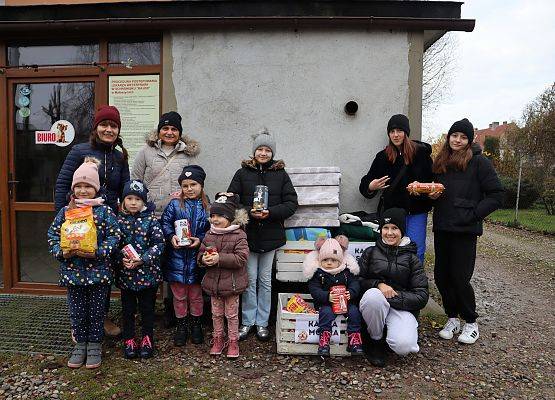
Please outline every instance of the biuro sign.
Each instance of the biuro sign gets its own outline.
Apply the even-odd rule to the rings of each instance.
[[[72,124],[68,121],[64,120],[59,120],[54,123],[49,131],[35,131],[35,144],[54,144],[58,146],[64,147],[70,144],[74,140],[75,134],[74,128]]]

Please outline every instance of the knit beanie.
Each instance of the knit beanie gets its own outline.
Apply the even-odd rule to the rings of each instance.
[[[163,126],[173,126],[178,129],[180,136],[182,135],[182,126],[181,124],[182,118],[180,114],[174,111],[170,111],[170,112],[163,114],[160,118],[157,130],[159,133]]]
[[[342,262],[344,257],[344,251],[339,242],[335,238],[330,238],[325,241],[319,249],[318,258],[320,262],[326,259],[330,258]]]
[[[215,201],[211,204],[210,211],[210,215],[215,214],[221,215],[230,221],[233,221],[235,218],[235,214],[236,210],[239,206],[239,197],[237,194],[226,192],[220,192],[215,195]]]
[[[383,215],[380,222],[380,232],[385,224],[392,224],[398,227],[401,232],[401,237],[405,236],[406,230],[406,210],[399,208],[391,208],[384,211]]]
[[[109,120],[114,121],[118,125],[118,129],[121,129],[121,123],[119,111],[115,106],[104,105],[99,108],[95,114],[93,128],[94,130],[102,121]]]
[[[387,134],[393,130],[394,129],[400,129],[405,132],[406,136],[410,136],[410,127],[409,120],[406,115],[400,114],[396,114],[391,117],[388,122],[387,127]]]
[[[100,163],[98,160],[92,157],[86,157],[83,163],[74,171],[71,187],[72,191],[76,185],[80,183],[84,183],[89,185],[95,188],[96,192],[98,192],[100,188],[100,183],[98,171],[98,166]]]
[[[254,140],[252,149],[253,155],[257,149],[262,146],[266,146],[271,149],[272,153],[272,158],[275,156],[276,152],[276,143],[274,137],[267,132],[268,131],[263,131],[263,132],[257,135]]]
[[[182,181],[186,179],[190,179],[195,181],[204,186],[204,181],[206,177],[206,174],[202,167],[195,165],[189,165],[184,168],[181,174],[178,179],[178,183],[181,185]]]
[[[125,199],[129,195],[134,195],[142,199],[145,204],[147,201],[147,196],[148,190],[142,181],[138,180],[132,180],[125,183],[123,191],[121,196]]]
[[[450,138],[449,137],[452,133],[459,132],[464,134],[467,136],[469,143],[473,143],[474,139],[474,128],[472,124],[468,119],[464,118],[463,119],[454,123],[449,130],[448,133],[447,137]]]

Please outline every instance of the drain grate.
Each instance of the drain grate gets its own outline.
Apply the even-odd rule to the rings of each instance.
[[[0,294],[0,352],[35,354],[36,353],[58,355],[67,355],[73,347],[70,336],[70,325],[66,297],[58,296],[38,296],[22,295]],[[110,315],[119,314],[120,306],[113,301],[110,310]]]

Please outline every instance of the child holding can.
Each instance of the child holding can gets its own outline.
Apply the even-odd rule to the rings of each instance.
[[[121,290],[121,295],[123,322],[123,353],[125,358],[130,359],[138,357],[149,358],[153,356],[154,344],[153,334],[155,303],[156,295],[161,279],[160,259],[165,246],[163,233],[160,224],[154,214],[155,207],[153,203],[147,203],[147,196],[148,190],[141,180],[132,180],[125,184],[122,195],[123,199],[118,217],[118,223],[123,236],[120,245],[122,250],[118,258],[118,269],[116,277],[116,284]],[[139,346],[135,340],[135,316],[137,309],[137,303],[141,315],[142,331],[142,337]]]
[[[204,191],[205,172],[199,165],[189,165],[184,168],[178,180],[181,187],[179,198],[172,199],[164,211],[161,218],[162,229],[168,244],[167,256],[163,268],[164,279],[169,282],[174,298],[173,303],[177,321],[177,325],[174,340],[174,346],[185,346],[190,333],[192,343],[201,344],[204,340],[202,329],[203,301],[201,283],[203,271],[198,268],[197,261],[198,249],[209,227],[208,214],[208,201]]]
[[[346,350],[353,354],[362,354],[361,323],[361,314],[355,302],[359,294],[360,288],[357,277],[359,270],[358,264],[354,257],[346,252],[349,243],[347,237],[340,235],[332,239],[319,238],[315,243],[316,250],[308,254],[303,263],[303,273],[309,279],[308,284],[310,293],[314,300],[314,304],[319,313],[319,327],[318,331],[320,336],[318,354],[323,357],[330,356],[330,344],[332,324],[337,315],[344,314],[348,315],[347,322],[348,345]]]
[[[67,364],[71,368],[78,368],[85,365],[89,370],[101,366],[101,355],[104,332],[103,324],[106,312],[105,307],[105,300],[109,293],[112,280],[112,274],[109,264],[110,257],[117,251],[121,233],[115,215],[98,194],[100,187],[98,168],[100,161],[91,157],[86,157],[83,164],[75,170],[71,185],[70,203],[58,212],[48,231],[49,252],[60,262],[60,286],[67,287],[68,305],[71,327],[76,343]],[[96,232],[95,248],[94,252],[84,252],[78,244],[76,249],[63,247],[64,238],[72,234],[64,224],[75,213],[92,215],[94,227],[75,224],[74,228],[80,232]],[[74,245],[76,239],[72,239]]]

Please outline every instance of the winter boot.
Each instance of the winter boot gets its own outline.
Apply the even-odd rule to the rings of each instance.
[[[123,350],[124,358],[128,359],[132,359],[137,357],[138,355],[137,351],[138,347],[135,341],[136,340],[132,338],[132,339],[125,340],[123,343]]]
[[[202,327],[202,316],[191,316],[190,332],[191,336],[191,342],[194,344],[202,344],[204,341],[204,339]]]
[[[69,368],[79,368],[85,363],[87,351],[87,345],[86,341],[81,343],[76,343],[74,348],[71,354],[67,364]]]
[[[221,355],[226,346],[226,344],[225,340],[223,336],[221,337],[217,336],[212,338],[212,346],[210,351],[210,355]]]
[[[101,365],[102,357],[102,343],[95,343],[89,342],[87,346],[87,350],[86,369],[92,369],[97,368]]]
[[[348,342],[347,351],[354,355],[358,355],[363,354],[362,341],[361,335],[360,332],[355,332],[357,333],[352,333],[348,334]]]
[[[229,343],[227,353],[227,358],[238,358],[239,356],[239,348],[238,339],[234,339],[236,340],[230,340]]]
[[[164,301],[164,315],[163,319],[164,323],[164,327],[167,329],[175,327],[177,322],[177,319],[175,315],[175,312],[172,299],[170,298],[165,298]]]
[[[153,339],[150,335],[145,335],[142,340],[141,342],[140,353],[140,357],[144,359],[150,358],[153,356],[154,350],[154,344]]]
[[[376,340],[370,339],[365,349],[365,355],[367,359],[373,366],[381,368],[385,367],[387,354],[386,353],[386,344],[384,340]]]
[[[188,316],[181,318],[177,318],[176,330],[174,337],[174,345],[180,347],[185,345],[188,339],[189,333],[189,321]]]
[[[320,334],[319,345],[317,354],[322,357],[329,357],[330,355],[330,344],[331,332],[329,331],[322,331]]]

